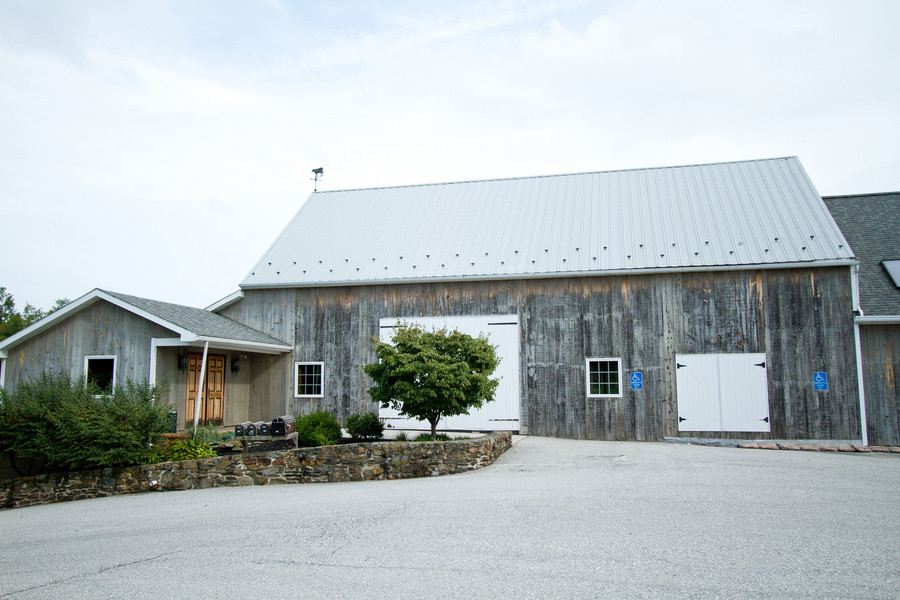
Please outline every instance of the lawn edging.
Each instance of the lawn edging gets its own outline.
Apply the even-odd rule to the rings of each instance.
[[[224,456],[220,457],[117,468],[108,468],[24,477],[0,482],[0,496],[3,508],[12,508],[123,494],[232,486],[338,482],[412,478],[453,474],[488,466],[513,445],[510,432],[495,432],[473,439],[427,442],[379,441]]]

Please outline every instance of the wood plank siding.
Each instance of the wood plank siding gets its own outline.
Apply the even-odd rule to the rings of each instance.
[[[896,373],[900,372],[900,325],[892,324],[859,326],[863,360],[863,375],[866,403],[866,412],[869,442],[873,445],[900,445],[900,391],[897,387]]]
[[[322,407],[344,418],[355,411],[374,410],[366,391],[371,384],[361,367],[374,359],[372,340],[378,337],[379,319],[415,316],[518,315],[521,329],[520,374],[522,432],[534,435],[613,440],[660,440],[665,436],[678,436],[675,353],[767,353],[771,438],[804,439],[856,439],[860,438],[851,305],[850,269],[843,267],[828,268],[534,279],[244,290],[244,298],[221,313],[294,345],[292,357],[272,357],[253,382],[253,397],[268,395],[272,412],[305,413]],[[644,380],[643,390],[624,389],[622,398],[586,398],[585,357],[621,357],[623,374],[641,370]],[[324,399],[293,398],[293,361],[325,361]],[[829,390],[815,392],[811,379],[817,370],[829,373]],[[767,437],[761,433],[690,433],[707,437]]]
[[[91,355],[116,355],[116,379],[120,382],[130,379],[136,381],[146,381],[149,373],[150,357],[150,339],[154,337],[174,337],[173,332],[107,302],[98,302],[10,350],[6,366],[5,386],[12,390],[19,381],[32,380],[45,371],[55,374],[67,374],[73,378],[84,376],[84,357]]]

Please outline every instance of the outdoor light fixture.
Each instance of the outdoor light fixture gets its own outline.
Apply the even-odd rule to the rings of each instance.
[[[240,371],[241,365],[241,361],[239,357],[238,357],[231,359],[231,369],[232,373],[236,374]]]
[[[184,372],[188,369],[188,355],[185,353],[181,353],[178,358],[178,369]]]

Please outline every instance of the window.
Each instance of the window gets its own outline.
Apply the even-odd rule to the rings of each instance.
[[[113,391],[116,381],[116,356],[86,356],[84,366],[85,379],[88,384],[96,384],[102,392],[109,393]]]
[[[324,375],[323,377],[324,366],[324,362],[295,362],[295,397],[323,397],[323,391]]]
[[[617,358],[588,358],[586,362],[586,384],[588,397],[621,397],[621,360]]]

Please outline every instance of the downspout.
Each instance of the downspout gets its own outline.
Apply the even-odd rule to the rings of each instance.
[[[0,358],[0,389],[3,389],[5,386],[5,380],[7,358]]]
[[[204,347],[201,364],[201,369],[198,384],[197,398],[195,402],[194,421],[193,434],[196,435],[200,413],[200,408],[202,399],[205,380],[205,372],[207,360],[209,341],[206,341]]]
[[[865,389],[863,378],[863,370],[861,344],[860,328],[858,318],[864,316],[860,303],[859,292],[859,266],[858,264],[851,267],[851,285],[853,301],[854,327],[854,336],[858,385],[858,391],[860,414],[860,420],[861,442],[863,446],[868,446],[867,416],[866,412]]]

